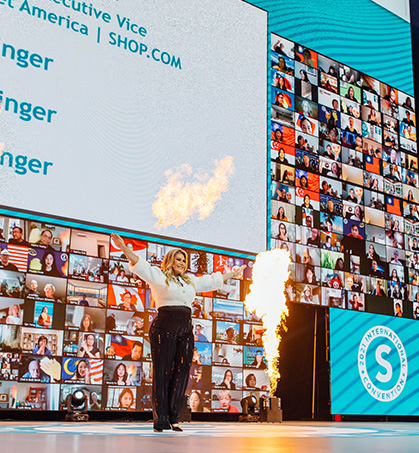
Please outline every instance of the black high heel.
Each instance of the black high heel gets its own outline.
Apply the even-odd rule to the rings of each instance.
[[[155,420],[154,419],[153,429],[154,427],[154,432],[161,432],[164,430],[170,430],[171,428],[171,426],[167,418],[168,417],[161,417]]]
[[[174,423],[173,425],[172,423],[172,430],[175,431],[179,432],[183,432],[183,430],[179,425],[178,423]]]

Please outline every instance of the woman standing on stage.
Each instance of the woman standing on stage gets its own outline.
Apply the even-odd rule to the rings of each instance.
[[[242,266],[236,271],[223,274],[219,272],[199,277],[183,274],[187,269],[187,253],[181,249],[170,250],[163,259],[162,268],[153,267],[146,261],[132,252],[125,244],[122,238],[116,234],[111,234],[112,239],[115,245],[123,251],[130,263],[129,269],[149,284],[159,313],[151,325],[149,332],[153,365],[153,407],[154,429],[157,433],[170,428],[176,431],[182,431],[179,425],[178,420],[189,377],[189,371],[192,361],[194,346],[194,338],[191,317],[191,304],[194,300],[196,292],[204,292],[216,290],[222,286],[225,281],[231,278],[238,277],[246,266]]]

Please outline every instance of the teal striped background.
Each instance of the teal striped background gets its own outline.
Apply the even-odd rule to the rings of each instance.
[[[419,336],[419,321],[396,318],[387,316],[356,312],[330,308],[330,315],[331,379],[331,414],[400,415],[419,415],[419,350],[418,346]],[[364,335],[369,329],[378,325],[388,327],[396,333],[402,342],[406,352],[408,363],[408,371],[406,384],[401,394],[393,401],[381,402],[370,396],[364,387],[359,374],[357,357],[359,346]],[[376,339],[368,349],[370,359],[367,363],[367,370],[371,380],[380,371],[384,373],[384,369],[375,360],[374,355],[377,345],[383,343],[391,345],[386,339]],[[393,377],[386,389],[384,384],[377,385],[380,389],[385,390],[394,385],[394,381],[400,372],[400,368],[394,365],[400,363],[398,356],[393,347],[391,353],[384,358],[393,364]]]
[[[248,2],[268,11],[270,31],[296,42],[367,74],[409,94],[414,95],[411,37],[410,24],[370,0],[252,0]]]

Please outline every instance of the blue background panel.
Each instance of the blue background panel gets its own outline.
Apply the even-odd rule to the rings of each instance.
[[[419,389],[419,325],[418,321],[365,313],[353,312],[330,308],[331,377],[331,414],[399,415],[419,415],[419,398],[417,397]],[[366,340],[365,335],[371,331],[370,339]]]
[[[411,35],[410,24],[406,21],[370,0],[354,0],[350,2],[329,0],[253,0],[248,2],[268,11],[270,31],[310,48],[329,57],[352,67],[411,95],[414,95]]]

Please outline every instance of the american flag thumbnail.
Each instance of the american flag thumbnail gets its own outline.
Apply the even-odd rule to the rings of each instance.
[[[17,267],[19,271],[23,272],[27,272],[28,252],[29,247],[25,246],[21,246],[9,244],[8,249],[10,254],[9,257],[9,261]]]
[[[103,376],[103,360],[99,359],[91,359],[89,360],[90,366],[90,375],[91,383],[94,384],[102,384]]]

